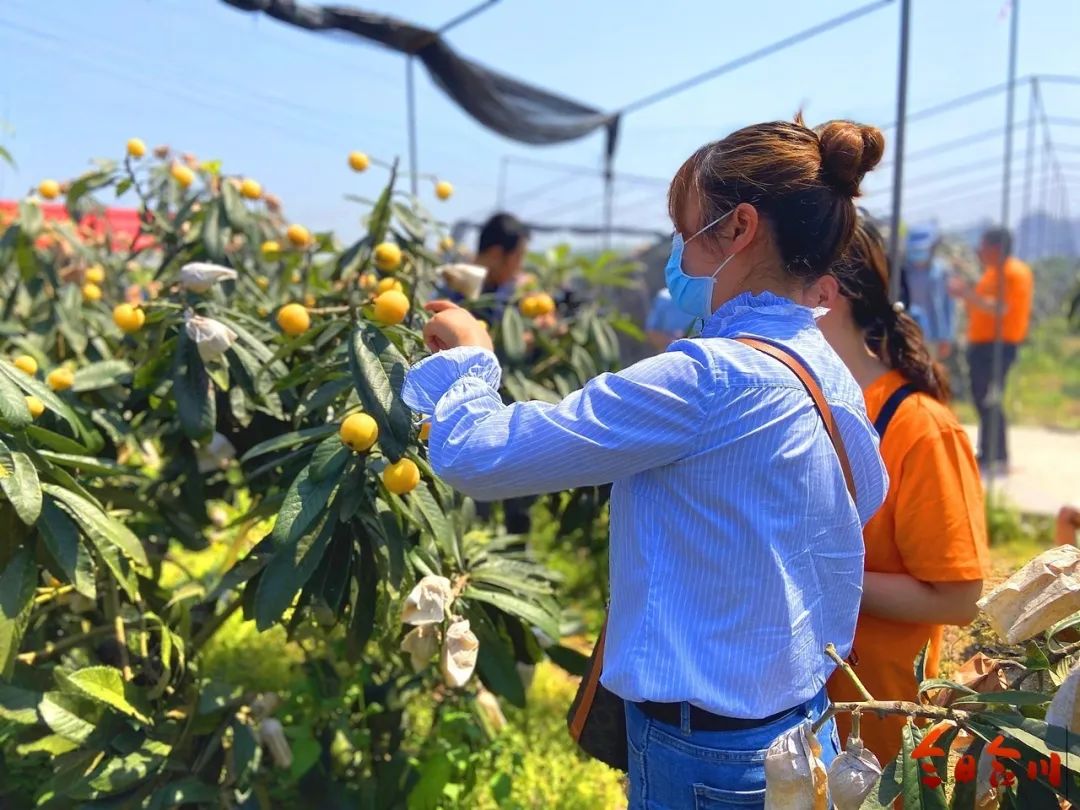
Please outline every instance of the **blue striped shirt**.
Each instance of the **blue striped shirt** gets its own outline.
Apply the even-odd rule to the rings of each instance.
[[[436,354],[414,366],[402,392],[411,409],[433,416],[429,446],[433,469],[455,487],[479,500],[496,499],[613,482],[610,522],[611,603],[602,683],[626,700],[687,701],[718,714],[751,718],[765,717],[813,697],[835,668],[822,652],[829,641],[846,657],[854,634],[863,577],[862,527],[885,500],[887,478],[859,386],[824,339],[810,310],[774,295],[745,293],[726,303],[706,323],[700,338],[674,342],[668,351],[615,374],[603,374],[559,403],[521,402],[505,406],[497,393],[501,371],[491,352],[464,347]],[[848,495],[839,461],[809,396],[793,373],[777,361],[729,338],[755,336],[782,343],[808,363],[822,384],[849,453],[857,494],[857,505]]]

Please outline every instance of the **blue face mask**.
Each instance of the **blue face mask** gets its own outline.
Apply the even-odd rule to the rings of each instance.
[[[735,254],[728,257],[709,276],[690,276],[682,267],[682,256],[685,244],[691,241],[703,232],[720,222],[733,212],[729,212],[711,222],[690,237],[685,243],[680,233],[674,234],[671,254],[665,268],[665,280],[673,301],[678,308],[692,317],[706,319],[712,315],[712,302],[715,278]]]

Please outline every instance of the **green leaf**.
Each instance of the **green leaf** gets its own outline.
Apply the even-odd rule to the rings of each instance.
[[[41,450],[40,455],[57,465],[75,469],[85,474],[106,476],[121,475],[131,476],[140,474],[137,469],[91,455],[74,455]]]
[[[545,649],[545,654],[558,666],[571,675],[581,677],[586,674],[589,657],[571,648],[560,645],[554,645]]]
[[[412,423],[411,413],[399,394],[408,368],[407,361],[384,333],[373,327],[356,327],[350,341],[350,367],[359,397],[365,409],[377,422],[379,429],[379,446],[390,461],[396,462],[404,455],[411,435]]]
[[[0,375],[0,422],[8,425],[13,429],[24,428],[32,423],[32,418],[24,396],[8,377]],[[0,365],[5,365],[4,361],[0,361]]]
[[[201,806],[215,806],[221,798],[219,789],[215,787],[202,782],[191,776],[168,784],[156,790],[152,795],[147,810],[173,810],[182,806],[192,805]]]
[[[4,375],[27,395],[35,396],[52,412],[68,423],[74,431],[82,435],[86,429],[68,405],[61,399],[47,386],[35,378],[25,374],[8,363],[0,362],[0,374]],[[4,398],[2,385],[0,387],[0,400]],[[6,418],[2,409],[0,404],[0,418]],[[23,403],[25,407],[25,397]]]
[[[110,666],[92,666],[77,670],[65,676],[66,684],[72,687],[83,696],[148,725],[152,724],[151,720],[136,708],[132,701],[120,670]]]
[[[904,760],[904,755],[902,750],[894,760],[886,764],[882,771],[882,775],[875,787],[866,798],[861,806],[861,810],[891,810],[896,799],[901,795],[903,788],[902,768],[901,764]]]
[[[1017,774],[1016,795],[1016,807],[1025,810],[1060,810],[1061,805],[1054,790],[1039,781],[1031,780],[1023,766],[1007,762],[1004,764]],[[1067,788],[1063,788],[1067,791],[1061,795],[1068,797]]]
[[[578,375],[580,380],[585,381],[589,380],[598,375],[600,372],[591,354],[582,346],[576,344],[571,347],[570,356],[570,361],[572,366]]]
[[[198,440],[207,438],[213,433],[216,422],[216,405],[212,383],[197,349],[197,345],[182,331],[174,360],[173,377],[173,389],[181,424],[185,433],[189,438]]]
[[[510,561],[496,558],[475,567],[470,571],[470,581],[479,584],[494,585],[496,590],[502,590],[522,596],[532,595],[542,597],[552,595],[552,589],[549,582],[531,577],[521,571],[515,570]]]
[[[562,400],[560,396],[543,385],[528,377],[522,369],[512,369],[504,377],[504,386],[517,401],[537,400],[556,404]]]
[[[929,649],[929,640],[923,647],[917,656],[914,662],[914,669],[915,683],[920,684],[926,680],[925,672],[927,656]]]
[[[525,358],[525,344],[524,339],[525,325],[518,308],[509,302],[504,308],[499,335],[501,339],[503,353],[507,361],[511,363],[519,363]]]
[[[41,694],[0,682],[0,721],[24,725],[34,725],[38,722],[37,707]]]
[[[943,783],[934,788],[922,782],[924,774],[921,768],[921,761],[915,759],[911,754],[922,740],[924,732],[909,721],[904,727],[902,733],[902,748],[903,800],[905,810],[947,810]]]
[[[477,667],[482,681],[492,692],[505,698],[513,705],[523,709],[525,705],[525,689],[516,665],[511,640],[499,631],[480,605],[475,605],[467,614],[470,621],[470,626],[480,642],[477,660]]]
[[[59,735],[47,735],[31,742],[17,745],[15,749],[19,756],[26,756],[36,753],[45,753],[57,757],[75,750],[78,744]]]
[[[88,447],[70,438],[35,425],[30,425],[25,430],[28,437],[34,440],[37,444],[57,452],[75,455],[85,455],[90,452]]]
[[[304,429],[271,438],[257,444],[248,450],[241,458],[241,462],[246,462],[254,458],[270,453],[294,448],[323,438],[338,432],[339,426],[332,423]]]
[[[342,483],[342,487],[336,502],[339,508],[339,520],[344,522],[352,519],[363,505],[370,502],[372,494],[367,482],[365,456],[358,456],[354,463],[350,466]]]
[[[439,752],[423,761],[420,767],[420,778],[408,795],[407,806],[408,810],[436,810],[442,805],[443,791],[450,781],[453,771],[452,763],[445,753]]]
[[[87,779],[77,781],[67,792],[74,798],[87,799],[116,794],[129,790],[158,772],[171,752],[171,745],[146,738],[139,749],[122,756],[109,759],[92,772]]]
[[[95,732],[101,713],[99,707],[93,702],[76,695],[55,691],[44,693],[37,707],[45,724],[56,734],[77,744],[83,743]]]
[[[318,419],[320,413],[325,413],[325,409],[343,394],[352,390],[355,386],[350,376],[345,375],[338,379],[323,379],[307,394],[303,398],[297,407],[295,413],[296,418],[300,419],[310,414],[315,414]]]
[[[261,631],[273,626],[289,607],[296,595],[312,576],[323,557],[333,535],[336,524],[335,520],[326,518],[324,513],[323,522],[318,529],[301,536],[278,550],[265,569],[259,581],[255,599],[254,612],[257,628]]]
[[[72,390],[77,393],[96,390],[130,383],[132,375],[132,368],[128,362],[119,360],[109,360],[95,363],[79,368],[75,374]]]
[[[495,804],[500,807],[507,806],[512,790],[512,783],[510,775],[503,770],[493,775],[489,781],[489,787]]]
[[[352,454],[351,450],[342,444],[339,438],[332,436],[324,440],[315,450],[309,463],[311,480],[316,483],[331,477],[338,477]]]
[[[359,557],[354,565],[355,595],[352,606],[347,639],[347,651],[351,661],[358,659],[363,652],[365,646],[373,634],[376,622],[377,592],[378,580],[376,564],[370,542],[361,542],[359,546]]]
[[[294,782],[298,780],[312,768],[320,760],[322,753],[322,746],[312,735],[310,728],[303,727],[299,728],[295,727],[289,729],[289,741],[293,756],[293,760],[289,772],[289,779]]]
[[[0,677],[7,679],[11,677],[19,647],[30,617],[37,578],[37,571],[30,548],[23,546],[16,551],[0,575]]]
[[[250,224],[251,217],[238,190],[229,181],[221,183],[221,191],[223,210],[228,224],[232,226],[234,230],[242,230]]]
[[[391,205],[393,215],[401,225],[407,233],[408,237],[413,241],[422,243],[426,236],[426,230],[424,222],[421,215],[401,203],[393,202]]]
[[[380,497],[375,504],[375,516],[364,515],[362,519],[369,529],[369,536],[374,542],[375,549],[378,553],[383,575],[394,589],[400,588],[406,571],[405,560],[405,538],[398,522],[394,508]]]
[[[325,512],[327,505],[339,482],[340,473],[346,459],[338,459],[340,465],[334,474],[327,474],[321,481],[316,481],[311,478],[311,466],[306,467],[299,473],[286,494],[271,535],[275,548],[280,548],[296,542],[314,523]]]
[[[129,571],[122,558],[130,561],[137,571],[147,571],[148,567],[145,551],[137,537],[122,524],[107,515],[93,504],[70,490],[50,484],[43,484],[43,491],[54,499],[59,507],[78,524],[127,595],[134,600],[138,597],[138,585],[135,576]]]
[[[321,598],[336,616],[340,613],[348,592],[348,586],[352,571],[353,549],[353,538],[348,526],[338,522],[334,528],[333,539],[318,568],[309,581],[308,587],[314,596]]]
[[[80,218],[80,208],[79,204],[82,198],[94,190],[106,186],[112,181],[114,165],[109,165],[105,171],[97,171],[87,172],[72,182],[68,189],[65,202],[70,217],[77,222]]]
[[[608,321],[612,328],[623,334],[636,340],[645,340],[645,334],[642,328],[632,321],[620,315],[618,318],[613,318]]]
[[[96,580],[94,562],[86,548],[80,543],[77,526],[65,512],[58,508],[51,498],[45,498],[38,526],[43,541],[49,554],[63,574],[66,581],[72,584],[79,593],[91,599],[96,599]]]
[[[214,261],[220,261],[225,258],[225,238],[222,228],[222,221],[225,217],[221,200],[215,200],[205,206],[205,215],[202,225],[202,239],[209,258]]]
[[[926,693],[942,689],[947,689],[959,694],[964,695],[977,694],[974,690],[968,687],[946,679],[935,678],[924,681],[920,684],[918,693],[920,700]]]
[[[42,493],[36,469],[28,456],[20,452],[10,452],[0,444],[0,487],[22,522],[28,525],[33,525],[40,515],[42,503]]]
[[[426,484],[421,483],[412,493],[410,504],[419,513],[434,539],[445,552],[460,565],[462,561],[460,549],[457,542],[457,535],[451,522]]]
[[[462,595],[468,599],[474,599],[488,603],[535,626],[553,640],[560,637],[557,607],[551,600],[542,600],[530,601],[512,594],[471,586],[466,588]]]
[[[952,783],[952,793],[949,806],[951,810],[976,810],[976,797],[978,786],[977,779],[973,779],[961,781],[954,779]],[[960,756],[970,755],[976,764],[978,761],[984,744],[982,740],[975,738]]]
[[[233,732],[233,746],[232,750],[233,764],[232,772],[238,784],[244,786],[247,781],[258,769],[261,756],[261,748],[252,727],[248,724],[237,721],[232,724]]]
[[[43,484],[43,490],[58,502],[60,506],[77,522],[88,535],[98,535],[121,550],[126,557],[141,568],[148,568],[148,562],[145,550],[139,538],[125,526],[102,511],[79,495],[51,484]]]
[[[1075,779],[1080,779],[1080,740],[1067,729],[1047,725],[1044,721],[1008,715],[987,712],[979,714],[977,720],[971,720],[964,724],[976,735],[987,742],[992,741],[999,733],[1005,737],[1005,747],[1020,749],[1022,760],[1049,759],[1055,751],[1060,757],[1063,767]]]
[[[397,160],[394,161],[387,184],[372,208],[368,224],[368,236],[371,245],[375,245],[384,240],[389,226],[392,214],[391,202],[397,175]]]
[[[971,695],[966,695],[951,702],[950,706],[961,706],[969,704],[989,704],[993,703],[1006,704],[1013,706],[1028,706],[1045,704],[1050,702],[1052,696],[1036,692],[1026,691],[1010,690],[1006,691],[978,693]]]
[[[613,329],[605,320],[598,315],[594,315],[590,320],[590,330],[593,341],[596,345],[601,365],[607,370],[619,365],[619,350],[618,341]]]
[[[1045,653],[1034,641],[1028,643],[1026,650],[1026,659],[1023,665],[1029,670],[1047,670],[1051,667],[1049,661]]]

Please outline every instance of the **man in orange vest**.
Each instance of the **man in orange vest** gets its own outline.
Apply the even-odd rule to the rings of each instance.
[[[968,319],[968,362],[972,394],[979,418],[979,464],[984,473],[992,470],[1008,472],[1008,457],[1003,399],[1006,376],[1017,355],[1019,345],[1026,339],[1029,327],[1034,287],[1033,274],[1028,265],[1011,255],[1012,237],[1006,228],[996,228],[984,232],[979,249],[979,257],[984,269],[983,275],[974,286],[955,276],[950,283],[950,292],[966,304]],[[994,344],[999,332],[1003,345],[1002,361],[998,377],[994,379]],[[1000,273],[1004,273],[1003,313],[999,322],[997,315],[997,301],[1001,288]]]

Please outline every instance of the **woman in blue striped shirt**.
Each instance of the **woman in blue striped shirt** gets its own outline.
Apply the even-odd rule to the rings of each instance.
[[[429,445],[433,468],[452,485],[482,501],[614,482],[611,504],[610,607],[601,684],[626,701],[631,807],[763,806],[764,752],[777,736],[828,707],[824,686],[835,665],[823,653],[830,642],[848,656],[859,606],[863,563],[862,527],[883,502],[888,482],[859,387],[816,326],[819,304],[835,296],[837,282],[827,271],[853,235],[860,180],[880,159],[885,142],[876,128],[834,121],[815,132],[798,121],[751,125],[696,151],[679,170],[670,187],[669,208],[677,230],[666,274],[673,297],[688,315],[705,319],[700,338],[675,342],[663,353],[615,374],[603,374],[559,403],[521,402],[505,406],[498,394],[500,372],[487,332],[465,310],[438,304],[424,336],[435,353],[411,369],[402,392],[410,408],[433,417]],[[782,345],[808,365],[821,385],[851,462],[856,499],[850,497],[838,456],[807,392],[792,370],[734,339],[747,336]],[[820,732],[826,762],[838,751],[835,727],[831,721]]]

